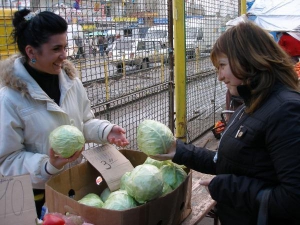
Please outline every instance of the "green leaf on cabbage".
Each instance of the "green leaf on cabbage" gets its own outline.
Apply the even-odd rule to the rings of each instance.
[[[104,189],[100,195],[101,200],[104,202],[105,202],[111,193],[110,189],[108,187]]]
[[[187,176],[186,172],[181,168],[177,166],[174,164],[168,164],[170,165],[165,165],[160,168],[163,178],[164,182],[165,182],[171,186],[173,190],[177,188],[185,179]]]
[[[163,196],[173,191],[172,187],[167,183],[165,182],[163,187],[163,191],[162,196]]]
[[[120,189],[122,190],[126,190],[126,186],[125,188],[127,180],[130,174],[130,172],[125,172],[121,178],[120,183]]]
[[[101,196],[97,196],[99,195],[92,193],[88,193],[90,194],[85,195],[82,199],[78,200],[78,202],[85,205],[94,207],[99,208],[101,208],[103,205],[104,204],[100,197]]]
[[[124,190],[119,190],[111,193],[108,198],[105,202],[103,206],[103,208],[113,210],[125,210],[136,207],[138,205],[134,198],[133,198]]]
[[[165,125],[159,122],[152,120],[145,120],[141,123],[140,123],[137,129],[137,144],[139,149],[143,152],[148,155],[165,154],[172,145],[174,141],[174,137],[173,134],[169,128]]]
[[[173,163],[173,162],[169,160],[163,161],[156,160],[149,157],[147,157],[144,163],[144,164],[148,164],[156,166],[158,168],[160,168],[164,165],[168,165],[169,163]]]

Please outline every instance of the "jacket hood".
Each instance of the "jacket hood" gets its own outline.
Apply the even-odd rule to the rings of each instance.
[[[16,59],[21,58],[22,63],[25,63],[25,58],[20,54],[16,54],[4,60],[0,61],[0,85],[2,86],[6,86],[12,89],[22,93],[23,95],[27,95],[28,94],[28,90],[26,82],[21,79],[21,78],[15,75],[14,71],[15,67],[14,68],[14,63]],[[71,61],[65,60],[63,63],[62,69],[64,70],[70,79],[73,79],[78,76],[77,71],[75,67]]]

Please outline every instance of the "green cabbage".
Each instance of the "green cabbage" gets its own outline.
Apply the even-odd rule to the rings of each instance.
[[[116,210],[126,210],[137,206],[137,202],[124,190],[119,190],[111,193],[108,198],[105,202],[103,206],[103,208],[107,209]]]
[[[83,147],[85,143],[85,141],[84,137],[82,133],[77,127],[69,125],[62,125],[53,130],[50,134],[49,137],[50,146],[53,148],[54,152],[62,157],[67,158],[68,158],[73,155],[76,151],[80,151]]]
[[[149,157],[147,157],[146,162],[145,160],[144,164],[150,164],[156,166],[158,168],[160,168],[164,165],[168,165],[170,163],[174,163],[170,160],[161,161],[157,160],[156,160]]]
[[[163,177],[164,182],[165,182],[171,186],[173,190],[177,188],[185,179],[187,176],[186,172],[181,168],[172,163],[172,164],[162,166],[160,169]]]
[[[78,200],[78,202],[85,205],[94,207],[98,208],[102,208],[103,204],[104,204],[100,197],[96,194],[92,193],[88,193],[90,194],[85,195],[82,199]]]
[[[104,202],[106,201],[111,193],[110,189],[108,187],[104,189],[100,195],[101,200]]]
[[[152,165],[146,164],[141,164],[143,165],[136,166],[132,171],[126,181],[125,187],[128,194],[134,198],[137,202],[142,204],[146,202],[161,196],[163,190],[164,182],[160,170],[156,167]]]
[[[172,145],[174,141],[174,137],[173,134],[169,128],[165,125],[159,122],[152,120],[145,120],[141,123],[140,123],[137,129],[137,140],[138,148],[143,152],[148,155],[165,154]]]
[[[163,191],[162,196],[163,196],[173,191],[172,187],[167,183],[165,182],[163,187]]]
[[[130,175],[130,172],[125,172],[121,178],[120,185],[120,189],[122,190],[126,190],[126,188],[125,188],[127,180]]]

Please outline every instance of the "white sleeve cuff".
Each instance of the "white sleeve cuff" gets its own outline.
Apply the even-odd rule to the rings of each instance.
[[[101,142],[108,142],[107,137],[110,132],[115,124],[112,124],[109,122],[105,123],[101,123],[99,126],[98,131],[98,136]]]
[[[65,169],[64,168],[64,167],[60,169],[58,169],[52,165],[49,161],[48,159],[44,165],[44,170],[45,174],[49,176],[57,174]]]

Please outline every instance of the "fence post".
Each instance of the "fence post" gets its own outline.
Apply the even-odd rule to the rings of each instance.
[[[182,141],[186,141],[186,129],[187,125],[186,118],[186,58],[185,35],[185,1],[179,0],[174,0],[173,14],[174,30],[174,46],[175,54],[174,60],[175,64],[174,68],[175,80],[175,113],[176,117],[175,124],[176,131],[175,133],[175,137],[182,140]]]
[[[108,76],[109,78],[108,69],[107,63],[108,62],[104,61],[104,65],[105,79],[106,94],[106,100],[108,101],[110,96],[109,95],[109,87]]]

